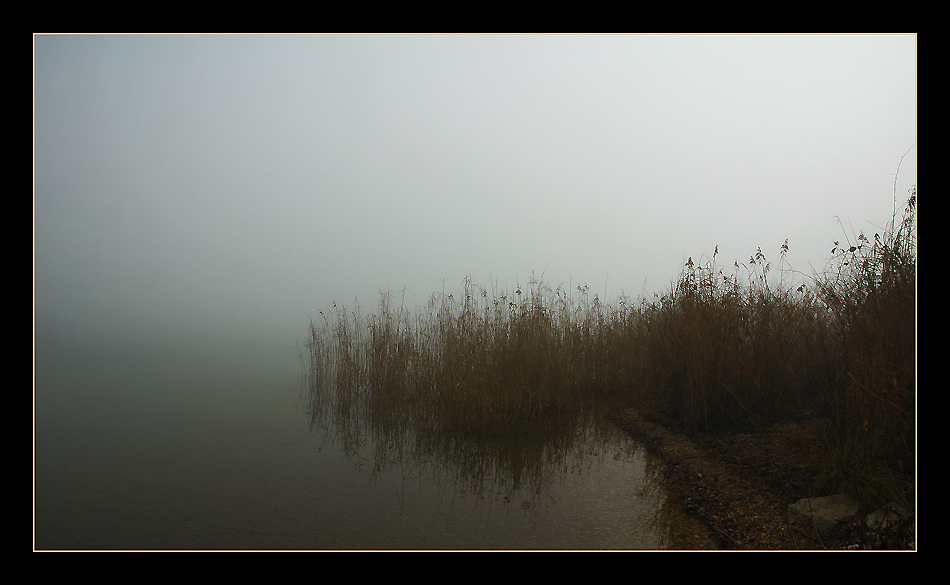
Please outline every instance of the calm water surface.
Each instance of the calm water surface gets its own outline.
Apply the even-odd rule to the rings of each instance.
[[[331,430],[311,429],[301,398],[301,369],[295,349],[272,351],[272,357],[236,360],[117,355],[37,345],[34,400],[34,549],[659,549],[695,530],[670,502],[653,464],[635,442],[609,426],[590,430],[564,453],[555,453],[543,445],[494,445],[485,456],[469,445],[458,448],[463,460],[381,462],[372,440],[345,453]],[[523,455],[539,459],[494,469],[503,450],[506,460]],[[246,365],[267,362],[257,370]]]

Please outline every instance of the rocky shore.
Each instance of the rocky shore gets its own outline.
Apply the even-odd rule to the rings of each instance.
[[[813,495],[814,480],[825,444],[828,420],[802,415],[754,432],[703,433],[687,432],[659,410],[637,406],[615,409],[608,417],[662,461],[667,480],[679,494],[687,512],[709,528],[709,537],[681,539],[671,541],[670,548],[737,550],[913,550],[916,544],[911,521],[884,529],[870,527],[867,515],[854,513],[828,526],[819,527],[817,523],[789,523],[789,506]]]

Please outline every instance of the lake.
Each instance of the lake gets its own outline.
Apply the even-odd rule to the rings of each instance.
[[[528,437],[521,442],[508,438],[486,446],[459,439],[425,454],[415,453],[399,461],[399,448],[368,435],[357,442],[341,440],[334,429],[312,428],[302,390],[302,368],[297,348],[264,346],[238,351],[172,351],[141,354],[103,349],[37,336],[34,361],[34,549],[212,549],[309,550],[656,549],[681,545],[700,530],[682,511],[659,477],[657,465],[635,441],[601,419],[567,441],[553,446]]]

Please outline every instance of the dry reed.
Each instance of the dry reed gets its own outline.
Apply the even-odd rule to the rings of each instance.
[[[311,322],[311,403],[315,424],[333,424],[351,445],[361,445],[367,432],[419,439],[425,434],[498,434],[551,418],[569,422],[613,395],[659,402],[685,424],[696,429],[760,427],[795,410],[819,409],[836,420],[836,454],[849,453],[844,459],[875,461],[862,467],[887,469],[888,487],[867,493],[900,493],[914,472],[916,420],[916,192],[912,193],[904,219],[870,241],[861,234],[842,247],[836,242],[833,268],[794,289],[785,283],[787,242],[781,248],[778,281],[761,249],[727,275],[714,256],[690,262],[667,294],[636,302],[624,297],[610,305],[580,286],[572,292],[532,278],[525,289],[490,294],[466,278],[461,295],[433,294],[426,308],[413,314],[389,294],[381,295],[378,311],[368,316],[334,305],[318,327]],[[824,478],[828,489],[853,484],[855,474],[845,477],[844,465],[830,461]]]

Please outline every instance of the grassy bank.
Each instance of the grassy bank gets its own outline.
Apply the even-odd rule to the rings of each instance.
[[[748,262],[723,268],[714,255],[686,265],[679,279],[664,296],[606,303],[582,286],[570,291],[535,280],[513,291],[491,292],[467,280],[460,295],[433,294],[423,310],[411,311],[392,295],[383,295],[375,312],[364,316],[359,308],[333,307],[311,326],[311,377],[314,415],[332,418],[343,433],[356,417],[375,428],[397,433],[440,432],[491,433],[556,415],[561,421],[609,398],[622,397],[656,405],[693,429],[757,429],[794,411],[808,410],[834,420],[824,471],[816,488],[826,492],[845,490],[869,505],[888,499],[906,500],[915,470],[916,314],[916,194],[909,199],[903,218],[896,216],[885,232],[869,238],[860,233],[835,244],[829,269],[788,286],[784,244],[776,267],[759,250]]]

